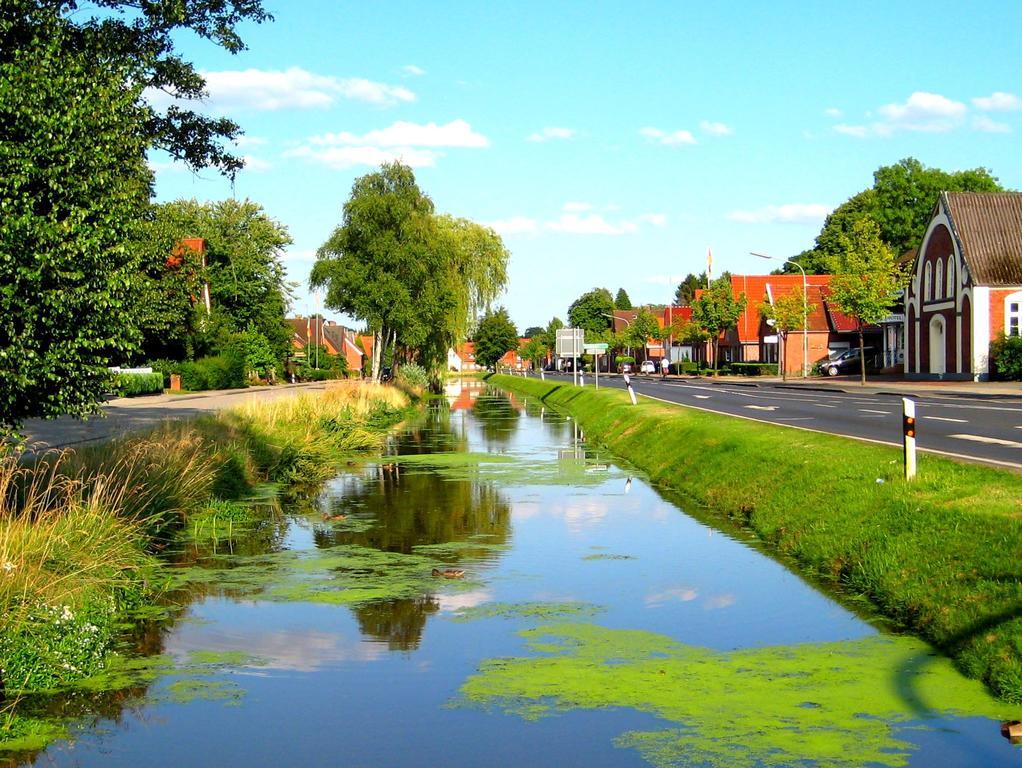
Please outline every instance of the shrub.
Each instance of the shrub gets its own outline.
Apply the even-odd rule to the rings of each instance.
[[[264,335],[257,331],[251,329],[241,333],[232,334],[223,350],[224,356],[229,357],[237,356],[244,360],[245,376],[252,374],[261,379],[267,379],[276,368],[278,362],[270,344]]]
[[[160,372],[151,373],[117,373],[114,382],[114,390],[119,396],[127,397],[158,393],[162,392],[164,385],[164,374]]]
[[[202,358],[194,362],[186,362],[177,364],[177,372],[181,375],[182,387],[191,391],[214,390],[233,388],[242,388],[246,386],[245,367],[245,358],[235,349],[224,355]]]
[[[152,368],[154,372],[160,372],[163,376],[163,387],[167,389],[170,385],[170,377],[171,373],[176,373],[181,363],[170,359],[157,359],[146,362],[144,366]]]
[[[1002,333],[991,343],[990,354],[994,364],[994,369],[999,379],[1013,381],[1022,381],[1022,336],[1006,336]]]
[[[734,375],[749,376],[770,376],[777,375],[778,371],[777,364],[754,362],[732,362],[727,367],[728,372]]]
[[[692,374],[697,373],[700,369],[699,363],[689,360],[672,362],[669,367],[672,374]]]
[[[419,365],[414,363],[410,363],[401,366],[398,370],[397,375],[397,381],[399,384],[414,390],[423,390],[428,386],[429,378],[426,369]]]

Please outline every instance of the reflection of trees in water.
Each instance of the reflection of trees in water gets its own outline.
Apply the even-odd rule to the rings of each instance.
[[[403,432],[388,438],[386,445],[386,453],[392,455],[413,455],[443,452],[467,451],[467,440],[464,435],[452,427],[451,410],[446,400],[433,400],[420,419]]]
[[[521,405],[508,393],[497,390],[487,389],[475,402],[472,409],[473,416],[479,424],[483,435],[488,443],[504,444],[508,443],[519,424]]]
[[[412,599],[404,599],[375,602],[354,606],[352,610],[363,634],[381,641],[386,641],[389,649],[406,651],[416,649],[419,645],[428,616],[438,612],[440,605],[433,595],[425,595]]]
[[[435,473],[419,467],[411,469],[396,464],[378,466],[368,470],[362,482],[352,487],[344,495],[322,499],[324,506],[330,515],[345,514],[373,523],[366,531],[349,531],[333,528],[317,528],[314,533],[317,546],[329,547],[341,544],[353,544],[408,555],[416,545],[462,542],[474,536],[485,536],[487,544],[504,544],[510,535],[511,504],[493,483],[446,479]],[[473,551],[469,548],[461,551],[462,559],[473,559],[489,553],[489,549]]]

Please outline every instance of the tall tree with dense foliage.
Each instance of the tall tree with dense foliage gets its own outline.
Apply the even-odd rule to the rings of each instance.
[[[594,288],[581,296],[572,303],[568,311],[570,327],[579,328],[596,333],[611,327],[614,307],[614,302],[609,290],[602,288]]]
[[[695,297],[696,290],[705,288],[707,284],[707,276],[705,271],[697,275],[690,273],[680,282],[675,291],[674,301],[677,306],[690,306]]]
[[[882,240],[878,225],[869,218],[863,218],[855,223],[848,234],[843,237],[843,256],[837,272],[830,282],[828,298],[838,310],[855,320],[858,332],[861,366],[860,383],[866,384],[866,363],[864,355],[864,327],[877,323],[889,314],[905,279],[905,272],[897,263],[893,248]]]
[[[732,291],[730,276],[725,274],[711,283],[692,304],[692,322],[708,334],[713,344],[713,368],[718,369],[720,337],[723,333],[735,327],[747,303],[747,299],[744,293],[735,298]]]
[[[889,166],[882,166],[874,172],[874,186],[853,196],[828,215],[812,249],[806,251],[794,258],[809,274],[829,274],[837,270],[844,241],[851,233],[855,223],[864,218],[870,218],[877,224],[881,239],[890,246],[898,257],[910,250],[918,247],[940,192],[995,192],[1004,190],[988,169],[980,168],[951,172],[925,166],[915,158],[907,158]],[[785,272],[796,273],[798,268],[786,263],[782,268]]]
[[[645,349],[649,339],[658,340],[661,335],[661,329],[654,314],[644,307],[639,310],[633,321],[629,324],[624,332],[624,336],[628,341],[628,346]]]
[[[618,291],[615,297],[614,304],[615,309],[622,310],[631,310],[633,307],[629,297],[623,286]]]
[[[505,308],[501,307],[494,311],[486,314],[480,321],[474,337],[476,362],[485,367],[493,367],[506,352],[517,349],[519,340],[515,326],[511,321]]]
[[[404,359],[416,359],[429,372],[431,387],[438,388],[448,349],[466,336],[472,318],[491,303],[506,284],[509,254],[498,235],[490,229],[463,219],[435,215],[431,199],[418,187],[412,169],[395,161],[355,181],[350,198],[344,205],[342,223],[320,249],[309,281],[313,287],[326,287],[326,305],[364,321],[374,337],[372,371],[377,379],[382,369],[381,361],[396,351]]]
[[[289,348],[291,332],[284,319],[292,296],[281,257],[291,239],[285,226],[269,217],[257,203],[231,199],[215,203],[181,200],[156,206],[146,232],[142,290],[139,303],[142,312],[143,348],[145,358],[170,357],[176,359],[193,358],[217,351],[229,334],[252,331],[264,336],[277,360],[283,360]],[[205,267],[197,253],[180,245],[187,238],[202,238],[205,243]],[[208,318],[201,290],[208,285],[212,312]]]
[[[157,114],[142,96],[147,87],[168,89],[186,98],[201,95],[204,82],[191,65],[172,51],[179,32],[188,29],[233,51],[242,47],[233,27],[243,19],[266,19],[257,1],[186,0],[146,4],[101,0],[87,7],[69,1],[7,0],[0,12],[0,380],[0,433],[13,434],[26,417],[95,413],[106,387],[108,364],[123,361],[139,338],[132,324],[133,280],[138,268],[138,224],[144,219],[153,181],[145,160],[148,149],[161,148],[195,168],[212,165],[231,172],[241,164],[222,149],[220,140],[236,134],[235,124],[173,107]]]

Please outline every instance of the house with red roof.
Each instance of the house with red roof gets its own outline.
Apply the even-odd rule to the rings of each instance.
[[[320,315],[304,317],[300,315],[286,320],[292,331],[291,342],[293,356],[297,359],[304,359],[309,344],[320,344],[329,355],[343,355],[347,362],[349,371],[362,372],[364,355],[357,342],[357,336],[353,331],[331,320],[327,320]]]
[[[987,380],[991,374],[990,345],[999,335],[1022,336],[1022,192],[974,193],[941,193],[939,197],[912,266],[910,283],[905,292],[904,332],[907,344],[904,365],[905,378],[932,379]]]
[[[732,293],[736,300],[744,293],[746,305],[734,328],[721,334],[720,343],[721,362],[751,362],[778,363],[784,356],[788,375],[801,375],[804,361],[809,369],[819,360],[858,344],[857,326],[854,320],[838,311],[828,299],[830,275],[807,275],[805,279],[805,294],[809,310],[806,327],[787,333],[787,355],[781,350],[784,340],[764,318],[760,308],[763,303],[773,303],[782,297],[803,289],[803,275],[731,275]],[[879,327],[873,326],[866,329],[870,336],[867,345],[874,346],[879,342]],[[696,291],[697,299],[703,291]]]
[[[469,372],[481,370],[481,366],[478,365],[475,360],[475,342],[464,342],[448,350],[448,370],[454,372]]]

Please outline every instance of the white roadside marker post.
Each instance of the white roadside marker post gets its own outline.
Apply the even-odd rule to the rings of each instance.
[[[627,388],[631,401],[633,405],[637,405],[636,395],[632,387],[631,382],[630,376],[626,373],[623,378]]]
[[[906,481],[912,481],[916,474],[916,431],[915,402],[908,398],[903,398],[903,430],[904,452],[904,468]]]

